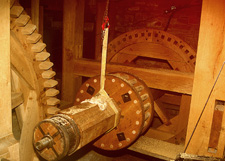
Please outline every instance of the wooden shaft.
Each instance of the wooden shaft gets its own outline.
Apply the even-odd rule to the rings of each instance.
[[[80,136],[80,143],[78,147],[78,149],[79,149],[85,145],[92,141],[110,129],[114,127],[115,119],[115,114],[113,110],[107,105],[108,107],[103,111],[101,111],[98,105],[89,103],[85,103],[78,106],[74,106],[68,109],[61,111],[60,113],[69,115],[74,121],[78,127],[79,128]]]
[[[35,149],[44,159],[49,160],[58,160],[64,157],[64,156],[73,154],[76,151],[114,127],[116,116],[115,112],[113,110],[105,100],[103,103],[106,107],[105,110],[101,110],[98,101],[96,104],[87,102],[76,106],[71,107],[67,109],[60,111],[58,115],[56,115],[49,119],[45,119],[37,125],[34,131],[34,145]]]

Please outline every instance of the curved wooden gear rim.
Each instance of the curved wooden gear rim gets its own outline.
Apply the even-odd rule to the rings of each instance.
[[[32,160],[31,157],[34,157],[34,151],[33,154],[25,155],[26,149],[32,145],[32,133],[26,133],[24,129],[31,129],[38,123],[31,120],[35,118],[33,118],[28,116],[29,111],[26,111],[31,107],[26,107],[30,99],[34,99],[29,96],[30,91],[34,91],[37,96],[34,101],[38,102],[37,103],[37,109],[34,111],[39,111],[34,114],[38,117],[39,121],[44,118],[48,115],[55,114],[51,112],[52,110],[56,112],[59,110],[57,106],[60,102],[60,100],[56,98],[59,92],[55,87],[59,83],[54,79],[55,73],[52,69],[53,63],[49,59],[50,54],[46,50],[46,45],[42,41],[42,36],[36,31],[36,27],[31,21],[30,16],[28,16],[24,10],[24,8],[20,6],[20,4],[11,0],[10,3],[11,8],[10,11],[10,27],[11,33],[10,38],[11,62],[12,80],[12,84],[14,84],[13,91],[23,93],[24,101],[23,106],[20,107],[22,111],[23,116],[22,121],[26,120],[28,122],[23,124],[22,133],[20,142],[24,142],[20,146],[20,154],[19,159]]]
[[[145,113],[147,119],[144,122],[143,128],[141,133],[144,133],[149,127],[153,119],[154,106],[153,103],[153,97],[146,84],[139,78],[131,74],[125,73],[120,73],[122,72],[118,73],[112,74],[122,79],[131,85],[141,97],[142,100]],[[136,80],[136,82],[134,83],[131,82],[134,80]],[[146,95],[147,94],[149,95]]]
[[[11,9],[11,22],[10,26],[11,30],[11,40],[15,41],[15,43],[11,41],[11,49],[15,48],[15,44],[17,44],[18,50],[24,55],[22,55],[25,62],[20,62],[23,63],[30,62],[26,64],[31,72],[26,75],[22,68],[19,68],[19,65],[17,64],[14,65],[14,62],[11,62],[15,70],[17,70],[25,80],[28,83],[36,90],[39,95],[39,99],[43,105],[48,106],[54,106],[59,104],[59,100],[55,98],[59,92],[59,91],[54,88],[59,83],[53,79],[56,73],[52,70],[53,63],[49,59],[50,54],[46,50],[46,44],[43,43],[41,37],[42,37],[36,30],[36,26],[32,24],[29,16],[25,12],[23,8],[18,4],[14,4]],[[12,58],[17,56],[16,50],[11,50],[11,56]]]
[[[131,61],[138,56],[154,58],[159,59],[167,60],[174,70],[177,70],[187,72],[193,72],[194,70],[196,58],[196,51],[192,49],[189,45],[179,38],[167,32],[159,30],[148,28],[142,28],[144,29],[139,29],[124,33],[113,40],[109,43],[108,48],[108,55],[107,62],[118,62],[123,63],[127,61]],[[131,57],[128,59],[127,57]]]

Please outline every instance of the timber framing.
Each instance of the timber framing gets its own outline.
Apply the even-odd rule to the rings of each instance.
[[[223,67],[225,59],[225,54],[224,43],[225,39],[224,32],[225,18],[224,20],[225,8],[225,1],[221,0],[216,1],[210,0],[203,0],[201,20],[199,37],[197,57],[194,79],[193,90],[188,126],[186,141],[186,146],[187,148],[186,153],[201,156],[206,156],[220,158],[224,158],[225,136],[225,117],[224,113],[225,91],[224,83],[225,81],[225,72]]]
[[[82,57],[83,51],[83,35],[84,13],[84,1],[82,0],[66,0],[65,2],[64,0],[63,29],[63,63],[62,68],[63,72],[62,79],[62,100],[63,100],[70,103],[74,102],[76,92],[77,92],[82,83],[82,81],[81,77],[78,77],[72,74],[71,67],[67,64],[72,64],[73,66],[73,59],[80,58]]]
[[[5,0],[1,1],[0,2],[0,17],[1,21],[0,26],[1,30],[0,31],[0,52],[1,56],[0,63],[0,75],[1,73],[0,82],[0,92],[1,96],[0,101],[1,108],[0,109],[1,116],[0,125],[0,138],[7,136],[12,134],[12,129],[11,102],[11,87],[10,66],[10,5],[9,1]]]
[[[148,69],[136,67],[134,67],[122,64],[112,63],[107,63],[106,73],[111,73],[120,71],[123,72],[127,72],[133,74],[137,76],[145,82],[149,87],[164,90],[181,93],[187,94],[191,94],[192,92],[193,78],[193,73],[187,73],[176,71],[168,70]],[[84,59],[76,59],[74,61],[73,74],[75,75],[89,77],[95,76],[100,74],[101,65],[99,61],[90,60]]]

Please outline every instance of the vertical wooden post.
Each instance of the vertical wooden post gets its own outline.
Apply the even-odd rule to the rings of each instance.
[[[37,28],[37,31],[39,31],[39,0],[31,0],[31,17],[33,24],[35,24]]]
[[[176,133],[178,133],[187,128],[188,120],[188,118],[190,110],[191,97],[192,96],[188,95],[183,94],[181,98],[180,111],[179,110],[178,121]]]
[[[39,32],[38,30],[39,34],[43,35],[44,25],[44,7],[42,6],[40,6],[39,11]]]
[[[4,137],[12,133],[12,129],[11,102],[11,90],[10,69],[10,1],[8,0],[1,0],[0,3],[0,52],[1,56],[0,61],[0,119],[0,138]]]
[[[75,96],[82,82],[82,78],[74,75],[73,72],[73,68],[75,65],[73,62],[74,59],[81,58],[83,54],[83,36],[84,14],[84,7],[85,1],[83,0],[64,0],[63,27],[63,63],[62,84],[62,100],[69,102],[74,102]]]
[[[213,121],[214,112],[217,108],[216,103],[218,99],[221,103],[225,101],[225,88],[224,84],[225,80],[225,67],[220,74],[219,72],[225,59],[225,32],[224,34],[225,26],[225,0],[219,0],[215,2],[214,0],[203,0],[202,12],[201,19],[199,39],[198,49],[197,54],[197,60],[196,64],[194,81],[191,104],[186,142],[186,146],[190,141],[190,143],[187,147],[186,153],[198,155],[203,156],[212,156],[222,158],[224,153],[225,139],[225,117],[223,114],[222,122],[217,125],[217,123]],[[214,138],[210,137],[211,132],[217,130],[212,128],[216,126],[220,126],[218,133]],[[217,140],[216,148],[211,149],[209,143],[213,140]],[[197,126],[197,120],[200,118],[200,113],[204,110],[203,109],[205,105],[205,110]],[[220,75],[217,83],[216,84],[214,89],[213,86],[218,75],[219,75]],[[196,125],[197,127],[195,131],[191,140],[190,138]],[[212,89],[212,93],[210,93]]]

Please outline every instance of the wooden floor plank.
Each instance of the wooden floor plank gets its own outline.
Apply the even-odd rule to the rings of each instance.
[[[158,158],[162,159],[167,160],[175,159],[179,153],[182,153],[184,149],[184,146],[182,145],[177,145],[163,141],[150,138],[143,136],[141,136],[129,149],[143,154],[152,156]]]

